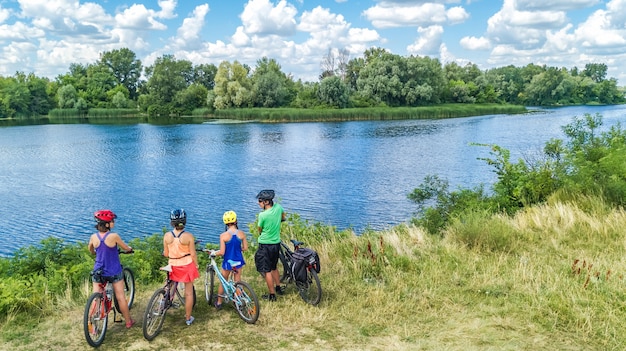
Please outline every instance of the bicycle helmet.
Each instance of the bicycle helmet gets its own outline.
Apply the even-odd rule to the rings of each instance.
[[[117,217],[111,210],[99,210],[94,212],[94,217],[97,222],[101,222],[106,223],[114,221]]]
[[[173,225],[177,226],[186,224],[186,212],[182,209],[176,209],[171,211],[170,215],[170,219]]]
[[[267,190],[261,190],[256,197],[257,199],[262,200],[271,200],[273,199],[275,194],[274,191],[275,190],[269,190],[265,189]]]
[[[228,211],[223,214],[223,220],[224,224],[229,224],[237,222],[237,216],[235,212],[233,211]]]

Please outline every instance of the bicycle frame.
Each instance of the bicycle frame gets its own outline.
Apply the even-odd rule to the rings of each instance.
[[[207,249],[197,249],[197,251],[202,251],[209,254],[210,260],[205,271],[205,296],[208,303],[212,304],[214,296],[214,276],[217,276],[220,283],[224,291],[219,297],[223,298],[225,303],[232,302],[239,316],[247,323],[251,324],[256,322],[259,316],[260,306],[256,294],[250,285],[244,281],[234,281],[236,270],[232,269],[228,279],[223,276],[219,267],[215,259],[215,251]],[[240,265],[240,262],[229,260],[229,264],[233,267]]]

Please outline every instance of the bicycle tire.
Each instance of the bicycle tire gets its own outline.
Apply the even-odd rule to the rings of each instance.
[[[313,269],[307,268],[307,279],[306,283],[296,282],[297,289],[302,299],[306,302],[314,306],[318,305],[321,300],[322,294],[322,290],[320,281],[317,272]]]
[[[205,273],[205,298],[208,304],[211,305],[216,301],[217,294],[215,281],[216,273],[211,265],[207,265]]]
[[[161,288],[156,290],[150,299],[145,311],[142,326],[144,338],[149,341],[153,340],[161,331],[167,310],[169,307],[169,301],[167,301],[165,289]]]
[[[286,284],[287,284],[293,281],[291,273],[291,261],[289,257],[281,250],[279,253],[279,260],[277,265],[277,269],[280,275],[280,282]]]
[[[94,292],[88,299],[85,308],[83,321],[85,338],[90,346],[97,347],[101,345],[104,340],[106,334],[108,323],[108,318],[109,312],[106,308],[102,293]]]
[[[247,282],[239,281],[234,284],[235,288],[235,294],[231,298],[231,299],[238,314],[246,323],[253,324],[257,321],[260,313],[260,306],[258,298],[252,287]]]
[[[129,310],[131,309],[134,301],[135,293],[135,280],[134,275],[131,269],[127,267],[123,268],[124,284],[124,292],[125,296],[128,306]],[[116,296],[114,295],[113,299],[115,308],[117,312],[121,313],[118,301]]]

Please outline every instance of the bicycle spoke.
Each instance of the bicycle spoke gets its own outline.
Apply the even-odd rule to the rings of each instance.
[[[84,332],[87,342],[93,347],[98,347],[103,341],[105,336],[108,323],[108,311],[102,295],[101,293],[94,293],[89,298],[85,308],[84,317]]]
[[[235,292],[231,298],[232,298],[235,308],[240,317],[246,322],[251,324],[257,322],[260,311],[260,307],[257,296],[248,283],[241,281],[236,283],[235,284]]]
[[[167,299],[165,289],[159,289],[154,293],[149,302],[145,312],[142,326],[144,337],[149,341],[154,339],[160,332],[165,318],[166,312],[169,307],[169,302]]]

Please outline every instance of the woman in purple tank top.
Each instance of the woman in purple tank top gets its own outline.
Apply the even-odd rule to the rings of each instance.
[[[96,256],[94,267],[94,271],[98,270],[102,270],[101,276],[103,281],[111,281],[115,295],[119,305],[120,310],[126,322],[126,327],[130,328],[135,322],[130,315],[128,304],[125,297],[124,290],[122,266],[119,257],[118,246],[127,252],[131,252],[132,248],[125,243],[117,233],[112,233],[110,230],[114,227],[116,215],[111,210],[101,210],[93,213],[97,223],[95,227],[99,231],[91,235],[88,245],[89,251]],[[94,292],[101,292],[99,283],[94,276],[93,285]]]

